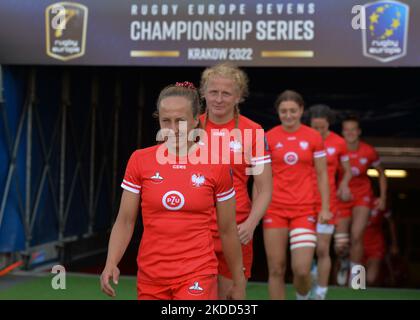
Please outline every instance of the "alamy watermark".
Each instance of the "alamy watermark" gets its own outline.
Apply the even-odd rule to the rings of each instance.
[[[164,142],[158,149],[156,155],[156,159],[159,164],[236,164],[247,164],[246,175],[258,175],[262,173],[264,168],[263,164],[271,162],[270,157],[267,153],[268,148],[265,138],[265,133],[263,129],[247,129],[241,130],[237,128],[231,130],[225,129],[211,129],[210,135],[204,130],[199,128],[188,131],[186,121],[180,121],[177,134],[174,130],[165,128],[158,131],[156,137],[156,141]],[[196,148],[193,152],[189,152],[188,147],[188,142],[196,142]],[[168,149],[177,154],[185,155],[185,157],[178,158],[167,152]]]

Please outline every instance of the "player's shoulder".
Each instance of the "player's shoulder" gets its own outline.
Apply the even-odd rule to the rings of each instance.
[[[240,115],[239,118],[239,127],[243,129],[262,129],[262,126],[256,122],[242,115]]]
[[[154,145],[152,146],[135,150],[132,154],[132,157],[137,158],[144,158],[142,159],[155,155],[156,151],[159,147],[161,145]]]
[[[371,152],[376,153],[375,147],[370,144],[364,141],[360,141],[359,144],[359,149],[364,151],[365,152]]]
[[[277,125],[272,128],[268,130],[266,134],[267,138],[275,136],[281,134],[283,132],[282,127],[281,125]]]
[[[332,131],[330,131],[329,137],[331,141],[332,141],[337,144],[346,145],[345,139],[343,137],[336,133]]]

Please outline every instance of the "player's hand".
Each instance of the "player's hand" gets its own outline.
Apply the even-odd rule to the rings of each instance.
[[[106,265],[105,268],[102,273],[100,278],[101,290],[106,294],[111,297],[115,297],[116,295],[115,289],[111,286],[109,282],[112,277],[113,284],[117,285],[120,273],[120,272],[117,266],[110,266]]]
[[[247,282],[245,277],[244,274],[242,278],[240,281],[236,282],[233,283],[233,285],[227,294],[227,300],[245,300],[246,296],[246,284]]]
[[[376,209],[380,210],[382,211],[386,209],[386,199],[382,198],[377,198],[374,203],[375,210]]]
[[[253,225],[247,220],[237,226],[239,238],[242,245],[245,245],[249,243],[253,238],[253,234],[256,226]]]
[[[321,210],[318,216],[318,222],[321,224],[325,224],[333,217],[332,213],[328,210]]]
[[[352,199],[352,195],[349,187],[347,186],[349,185],[340,184],[340,185],[337,191],[337,195],[343,202],[347,202],[351,200]]]

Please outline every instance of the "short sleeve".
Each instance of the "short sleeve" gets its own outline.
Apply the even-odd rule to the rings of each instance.
[[[370,157],[371,166],[374,168],[378,167],[379,166],[381,162],[378,154],[376,150],[372,147],[370,151],[369,157]]]
[[[251,164],[253,166],[266,164],[267,163],[271,163],[271,157],[270,153],[267,139],[263,128],[260,127],[253,130],[252,141]]]
[[[326,153],[321,135],[317,132],[314,135],[313,144],[313,157],[315,158],[319,158],[326,157]]]
[[[139,160],[139,155],[138,151],[135,151],[131,156],[128,162],[125,173],[124,178],[122,182],[121,187],[126,190],[132,192],[136,194],[139,194],[141,189],[141,178]]]
[[[218,165],[218,177],[215,183],[215,197],[218,202],[225,201],[235,196],[235,191],[233,185],[233,172],[230,165]]]

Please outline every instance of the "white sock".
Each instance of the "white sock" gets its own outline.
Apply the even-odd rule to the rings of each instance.
[[[320,297],[324,300],[325,300],[326,295],[328,291],[328,287],[324,287],[318,286],[316,288],[316,295]]]
[[[296,292],[296,299],[299,300],[309,300],[310,295],[310,291],[305,295],[300,295],[300,294]]]

